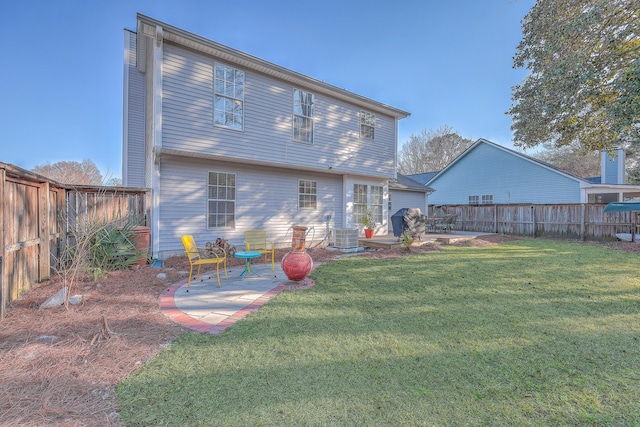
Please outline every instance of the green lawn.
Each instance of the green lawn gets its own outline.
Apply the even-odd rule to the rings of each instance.
[[[638,256],[589,245],[542,240],[526,239],[487,248],[455,247],[394,260],[347,259],[322,265],[312,275],[317,285],[310,290],[281,293],[269,303],[219,336],[186,333],[116,388],[123,425],[292,426],[611,425],[640,426],[640,266]]]

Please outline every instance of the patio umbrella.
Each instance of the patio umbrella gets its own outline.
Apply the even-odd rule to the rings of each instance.
[[[629,201],[631,202],[614,202],[610,203],[604,208],[604,212],[611,212],[634,211],[640,211],[640,202]],[[634,242],[636,241],[636,215],[631,215],[632,222],[631,237],[631,241]]]
[[[640,202],[614,202],[610,203],[604,208],[604,212],[610,212],[633,211],[640,211]]]

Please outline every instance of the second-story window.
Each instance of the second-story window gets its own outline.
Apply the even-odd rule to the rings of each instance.
[[[298,89],[294,89],[293,112],[293,140],[301,142],[313,143],[314,113],[314,94]]]
[[[243,129],[243,111],[244,89],[245,76],[243,71],[239,70],[220,64],[215,63],[215,79],[214,88],[215,92],[214,107],[214,123],[217,125],[231,128],[241,130]]]
[[[374,139],[375,121],[375,115],[371,113],[364,111],[360,111],[360,138]]]

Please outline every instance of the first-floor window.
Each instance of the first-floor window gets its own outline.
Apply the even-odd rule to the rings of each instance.
[[[232,173],[214,172],[209,172],[208,183],[208,228],[234,228],[235,226],[236,175]]]
[[[373,219],[376,224],[383,224],[383,199],[384,199],[382,186],[370,186],[371,190],[370,207],[373,213]]]
[[[383,218],[384,188],[381,186],[370,186],[363,184],[354,184],[353,220],[355,224],[363,224],[363,219],[368,208],[371,209],[373,215],[373,219],[376,224],[383,224]]]
[[[469,204],[471,205],[475,205],[479,204],[480,200],[479,196],[475,195],[471,196],[469,196]]]
[[[299,208],[317,209],[317,181],[305,180],[299,180],[298,191]]]
[[[367,189],[368,189],[367,185],[359,184],[354,184],[354,192],[353,215],[353,220],[355,224],[362,224],[364,216],[368,207],[367,203],[368,195]]]
[[[493,195],[482,195],[482,204],[493,204]]]

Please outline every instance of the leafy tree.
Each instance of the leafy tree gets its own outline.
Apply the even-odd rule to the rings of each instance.
[[[398,154],[398,169],[401,174],[407,175],[441,170],[454,159],[471,145],[474,144],[472,140],[464,138],[459,135],[450,127],[445,125],[441,127],[436,131],[423,129],[419,135],[411,135],[408,142],[403,145]]]
[[[626,161],[625,165],[626,175],[626,183],[632,185],[640,185],[640,144],[635,144],[628,147],[625,153]]]
[[[32,170],[34,172],[52,179],[64,184],[81,185],[101,185],[102,181],[101,173],[93,161],[86,159],[81,163],[74,161],[61,161],[52,164],[48,162],[44,164],[35,166]]]
[[[557,167],[576,176],[583,178],[600,176],[601,172],[601,158],[599,152],[588,151],[583,147],[576,143],[558,147],[553,143],[546,143],[543,145],[544,149],[532,155],[532,157]]]
[[[638,33],[640,26],[640,0],[538,0],[522,22],[523,38],[517,48],[513,67],[529,69],[530,73],[524,82],[512,88],[512,105],[507,114],[511,114],[515,145],[527,148],[551,141],[559,146],[577,142],[589,150],[610,149],[637,143],[640,136],[640,41]]]

